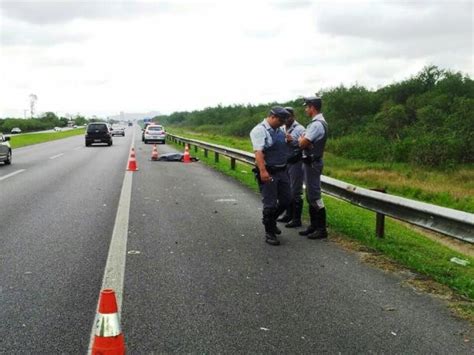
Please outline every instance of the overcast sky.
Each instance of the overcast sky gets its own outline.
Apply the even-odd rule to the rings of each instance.
[[[253,104],[288,100],[343,84],[347,86],[357,83],[372,89],[410,77],[427,65],[433,64],[445,69],[463,72],[473,78],[473,1],[447,0],[338,1],[334,0],[312,1],[211,1],[205,2],[125,0],[72,0],[48,1],[0,0],[0,117],[12,116],[23,117],[25,109],[29,109],[29,94],[37,94],[37,111],[105,116],[126,112],[147,112],[152,110],[168,113],[175,111],[199,109],[220,104]]]

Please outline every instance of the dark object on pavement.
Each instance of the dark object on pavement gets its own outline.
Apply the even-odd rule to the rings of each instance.
[[[163,161],[178,162],[182,162],[184,159],[184,153],[168,153],[166,154],[161,154],[158,159],[158,161]],[[196,162],[194,161],[199,161],[199,158],[195,157],[191,157],[191,161]]]
[[[265,242],[271,245],[278,246],[276,245],[280,245],[280,241],[279,241],[274,233],[267,232],[265,235]]]

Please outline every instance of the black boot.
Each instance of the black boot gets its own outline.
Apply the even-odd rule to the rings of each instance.
[[[276,234],[278,231],[275,218],[276,209],[270,208],[264,208],[263,211],[263,216],[262,221],[264,225],[265,229],[265,240],[268,244],[275,245],[279,245],[280,243],[276,236]]]
[[[308,235],[307,238],[310,239],[326,239],[328,236],[326,225],[326,212],[325,208],[323,208],[317,211],[317,227],[314,233]]]
[[[278,246],[276,245],[280,245],[280,241],[277,238],[275,234],[270,232],[266,232],[265,235],[265,242],[271,245]]]
[[[309,211],[311,224],[308,226],[306,230],[299,232],[299,235],[303,236],[307,236],[314,233],[316,231],[317,227],[317,212],[316,208],[311,205],[309,205]]]
[[[293,204],[293,214],[291,222],[285,225],[286,228],[294,228],[301,227],[302,225],[301,221],[301,217],[303,205],[303,199],[298,199],[300,200],[296,200]]]

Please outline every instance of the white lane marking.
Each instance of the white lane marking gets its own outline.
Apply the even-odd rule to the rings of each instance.
[[[11,173],[4,176],[0,177],[0,181],[4,180],[20,173],[24,172],[27,169],[19,169],[21,170],[17,170]]]
[[[64,155],[64,153],[60,153],[60,154],[55,155],[49,158],[50,159],[55,159],[63,155]]]
[[[75,148],[72,150],[76,150],[75,151],[80,149],[84,147],[81,146],[79,146]]]
[[[116,295],[119,315],[121,314],[123,293],[123,289],[125,269],[127,240],[128,236],[129,216],[132,189],[133,171],[125,171],[125,173],[117,212],[106,264],[104,272],[101,290],[105,288],[110,288],[114,290]],[[99,303],[97,303],[95,319],[92,327],[88,349],[88,354],[92,354],[92,347],[95,335],[97,318],[97,314]],[[134,147],[134,137],[133,135],[131,147]]]

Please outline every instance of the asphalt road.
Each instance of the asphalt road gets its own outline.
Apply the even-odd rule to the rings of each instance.
[[[131,139],[130,135],[124,138],[116,138],[112,147],[102,146],[84,147],[84,136],[75,137],[13,150],[13,163],[9,166],[0,166],[0,179],[17,171],[23,171],[0,182],[0,352],[47,353],[85,353],[92,324],[119,197]]]
[[[357,256],[343,250],[330,241],[312,241],[298,236],[296,231],[283,230],[282,246],[272,247],[263,242],[260,197],[231,179],[198,163],[189,164],[150,161],[152,146],[141,143],[137,128],[135,142],[139,171],[133,174],[122,310],[122,325],[129,353],[440,353],[469,353],[473,351],[472,342],[464,343],[464,337],[471,329],[467,323],[453,317],[442,301],[403,286],[399,278],[362,263]],[[113,228],[130,145],[130,128],[126,137],[115,137],[113,146],[85,148],[82,136],[15,150],[13,165],[0,167],[0,353],[82,353],[86,352]],[[160,153],[175,151],[169,145],[157,145]],[[5,176],[23,169],[20,173],[2,180]]]

